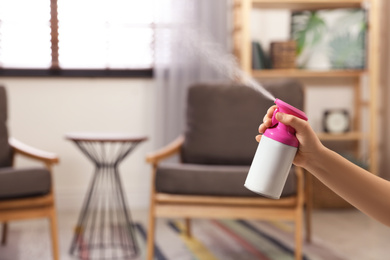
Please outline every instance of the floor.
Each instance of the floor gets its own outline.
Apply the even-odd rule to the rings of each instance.
[[[314,242],[318,241],[324,243],[330,248],[336,250],[347,259],[360,260],[381,260],[390,259],[390,228],[383,225],[371,219],[357,210],[351,209],[347,210],[318,210],[313,213],[313,233],[315,237]]]
[[[372,220],[358,211],[350,210],[316,210],[313,214],[313,243],[323,243],[329,248],[336,251],[347,260],[381,260],[390,258],[390,228],[383,225]],[[17,249],[13,250],[15,255],[4,255],[0,246],[0,260],[18,260],[31,259],[30,252],[37,251],[37,243],[32,234],[37,232],[37,229],[42,229],[42,232],[48,232],[46,220],[33,220],[31,221],[24,221],[12,222],[9,227],[15,231],[23,230],[23,236],[19,237],[19,243],[23,243],[24,247],[24,253]],[[61,258],[63,260],[75,259],[68,256],[68,251],[73,228],[77,219],[77,212],[59,212],[59,226]],[[133,210],[132,216],[135,221],[143,223],[146,227],[147,210]],[[50,259],[50,243],[42,240],[39,244],[41,251],[40,259]],[[14,238],[10,237],[8,246],[12,246],[12,241]]]

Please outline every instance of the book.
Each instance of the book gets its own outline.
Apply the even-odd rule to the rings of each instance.
[[[257,70],[265,69],[269,69],[270,68],[270,64],[268,56],[266,54],[262,48],[260,43],[256,41],[252,41],[252,69]]]

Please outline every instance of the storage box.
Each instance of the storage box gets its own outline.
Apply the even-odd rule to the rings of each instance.
[[[277,69],[284,69],[295,68],[296,66],[296,42],[292,40],[290,41],[284,41],[272,42],[271,45],[270,51],[270,55],[272,66],[272,68]]]

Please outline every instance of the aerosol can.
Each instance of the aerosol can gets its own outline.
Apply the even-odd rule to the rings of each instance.
[[[295,135],[295,129],[285,125],[276,120],[275,116],[277,112],[294,115],[304,120],[308,120],[304,112],[286,103],[279,99],[275,99],[275,103],[277,107],[274,112],[272,118],[272,126],[265,131],[260,141],[245,182],[244,186],[250,190],[263,196],[275,199],[279,199],[280,197],[297,151],[299,144],[298,140]]]

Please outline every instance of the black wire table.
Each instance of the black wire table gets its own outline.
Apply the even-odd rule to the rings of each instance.
[[[71,133],[66,135],[67,139],[73,141],[80,149],[95,165],[95,171],[81,211],[70,248],[70,254],[78,257],[82,259],[125,259],[136,257],[139,251],[134,232],[134,227],[121,182],[118,166],[125,158],[140,143],[148,139],[144,136],[136,136],[125,134],[102,134],[80,133]]]

